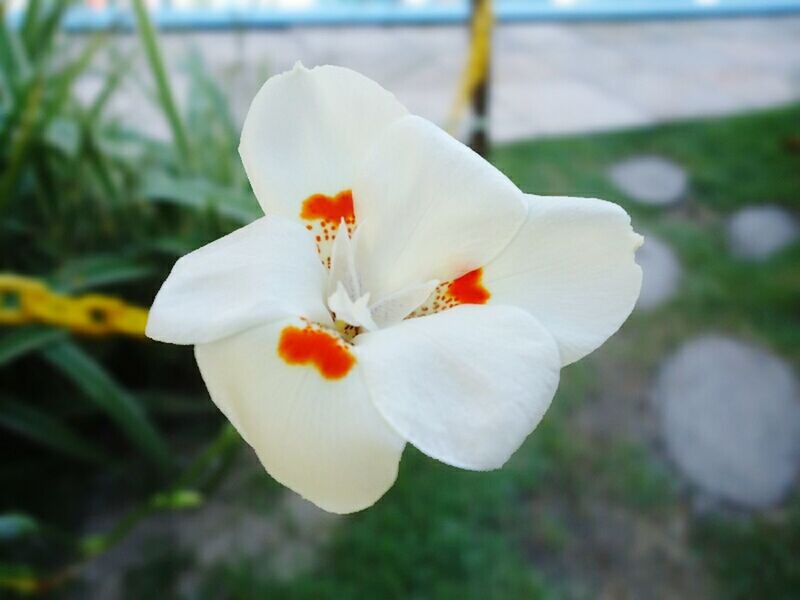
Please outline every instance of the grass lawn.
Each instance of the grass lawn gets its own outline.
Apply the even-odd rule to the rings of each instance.
[[[763,345],[800,366],[800,246],[796,245],[764,264],[752,265],[731,258],[726,250],[723,227],[726,214],[749,203],[772,202],[794,210],[800,208],[800,105],[761,113],[596,136],[522,142],[497,148],[492,160],[525,190],[536,193],[595,196],[617,201],[631,212],[637,229],[658,234],[676,249],[685,272],[678,298],[657,311],[634,315],[619,334],[600,351],[563,372],[561,388],[545,421],[504,469],[490,473],[468,473],[439,464],[408,447],[397,484],[374,508],[338,521],[328,542],[316,548],[312,566],[289,580],[276,578],[258,566],[270,557],[257,557],[205,571],[198,588],[206,597],[413,598],[592,598],[604,593],[626,597],[678,597],[788,598],[800,587],[800,501],[759,516],[728,512],[700,518],[690,508],[691,496],[662,455],[647,401],[649,383],[661,359],[683,339],[706,331],[725,332]],[[644,152],[669,157],[687,169],[692,184],[689,196],[677,209],[661,210],[638,207],[614,189],[605,176],[609,166],[619,159]],[[178,567],[162,557],[137,570],[132,596],[171,587],[191,560]],[[267,478],[256,474],[248,485],[249,509],[269,514],[280,491]]]

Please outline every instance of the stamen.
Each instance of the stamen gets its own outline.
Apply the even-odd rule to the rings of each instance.
[[[378,328],[371,315],[369,307],[370,293],[362,295],[354,301],[345,289],[341,281],[337,283],[336,291],[328,297],[328,307],[331,312],[336,315],[336,320],[341,320],[356,327],[362,327],[368,330],[373,331]]]

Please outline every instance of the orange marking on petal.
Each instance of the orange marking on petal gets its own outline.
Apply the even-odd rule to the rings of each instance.
[[[334,196],[330,196],[320,193],[311,195],[307,199],[303,201],[300,215],[302,219],[309,220],[318,220],[327,221],[339,223],[343,217],[347,223],[353,223],[355,218],[354,212],[352,190],[343,190]]]
[[[482,284],[482,278],[483,270],[480,268],[469,272],[451,282],[447,290],[448,295],[459,303],[466,304],[484,304],[490,299],[490,293]]]
[[[324,378],[331,379],[340,379],[347,375],[357,360],[349,351],[344,343],[336,337],[322,330],[311,327],[300,328],[293,326],[287,326],[282,330],[278,345],[278,353],[285,362],[291,365],[313,365]]]

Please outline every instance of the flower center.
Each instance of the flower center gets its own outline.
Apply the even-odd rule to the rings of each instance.
[[[343,335],[351,339],[362,330],[373,331],[401,321],[411,313],[427,299],[436,287],[438,281],[431,281],[421,285],[414,285],[379,299],[373,299],[368,291],[364,291],[357,267],[356,254],[360,230],[356,229],[351,239],[346,221],[342,219],[333,241],[329,276],[327,304],[336,321],[345,324],[339,328]]]
[[[335,320],[338,332],[348,342],[362,331],[373,331],[401,321],[406,318],[431,314],[462,304],[485,304],[491,296],[482,281],[482,269],[473,270],[453,280],[440,283],[434,280],[411,286],[380,298],[371,297],[369,291],[363,289],[356,258],[362,224],[357,228],[352,190],[347,189],[332,195],[319,193],[311,195],[301,204],[300,217],[306,221],[306,228],[314,234],[320,259],[329,270],[327,293],[327,305]]]

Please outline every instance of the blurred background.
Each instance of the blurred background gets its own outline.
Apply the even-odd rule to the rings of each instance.
[[[493,5],[442,0],[284,0],[62,1],[10,0],[0,8],[0,597],[109,598],[797,598],[800,593],[800,383],[800,0],[496,0]],[[475,474],[447,467],[407,447],[396,484],[376,506],[347,518],[324,513],[273,482],[209,400],[189,349],[158,344],[140,337],[146,309],[176,258],[260,216],[236,152],[242,117],[264,79],[296,63],[348,65],[380,82],[410,108],[472,143],[528,193],[601,197],[622,204],[647,240],[637,255],[645,276],[640,303],[620,332],[591,356],[564,370],[558,395],[541,425],[503,470]]]

